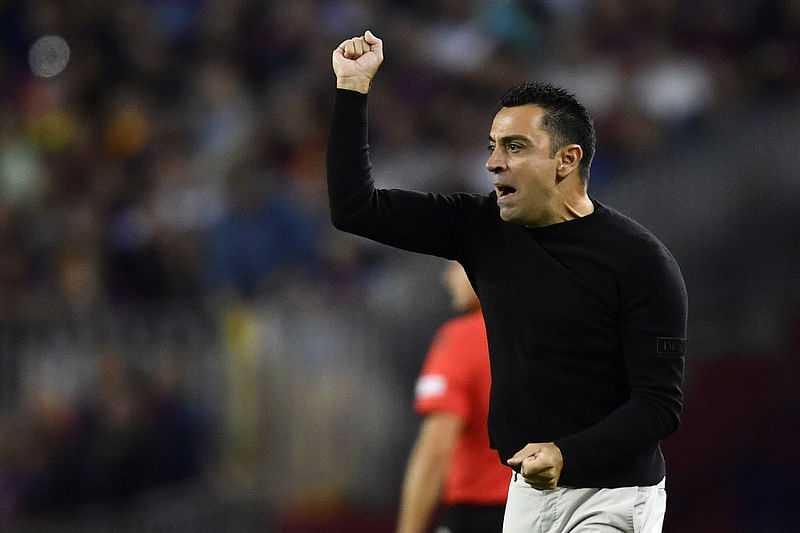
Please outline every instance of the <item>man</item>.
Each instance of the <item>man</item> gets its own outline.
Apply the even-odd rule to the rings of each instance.
[[[594,148],[594,129],[587,111],[568,93],[549,84],[525,84],[507,91],[491,125],[488,167],[495,189],[490,195],[456,193],[447,195],[375,188],[371,178],[367,134],[367,93],[383,57],[383,41],[369,32],[341,43],[332,54],[337,86],[328,150],[328,186],[332,220],[335,227],[405,249],[460,261],[480,299],[488,337],[492,383],[488,429],[491,444],[518,475],[512,476],[504,520],[504,532],[660,531],[666,505],[664,460],[659,441],[677,430],[681,409],[688,295],[678,266],[669,251],[644,227],[588,196],[587,185]]]
[[[424,419],[410,457],[403,486],[397,533],[422,533],[428,531],[440,500],[444,504],[436,533],[500,533],[511,470],[496,459],[498,454],[490,448],[486,430],[491,382],[486,334],[479,301],[462,267],[457,262],[450,262],[444,273],[444,281],[450,293],[453,307],[464,314],[445,323],[436,334],[418,379],[415,394],[415,409]]]

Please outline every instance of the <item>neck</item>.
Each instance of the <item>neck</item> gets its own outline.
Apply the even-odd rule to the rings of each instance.
[[[584,189],[580,194],[575,194],[568,197],[560,196],[553,197],[549,207],[542,211],[548,214],[540,216],[540,220],[526,224],[527,227],[540,227],[547,226],[583,217],[594,212],[594,206]]]
[[[582,195],[572,201],[564,201],[564,207],[570,218],[579,218],[591,214],[594,210],[594,205],[591,201],[585,191]]]
[[[557,193],[554,198],[558,202],[557,211],[563,217],[562,221],[578,218],[591,214],[594,210],[594,206],[588,195],[586,184],[576,172],[572,172],[567,178],[560,181],[557,185],[556,189]]]

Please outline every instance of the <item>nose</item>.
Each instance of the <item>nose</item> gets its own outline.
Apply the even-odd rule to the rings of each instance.
[[[502,149],[499,147],[497,147],[492,150],[488,159],[486,163],[486,167],[488,171],[492,173],[496,173],[500,172],[506,168],[506,164]]]

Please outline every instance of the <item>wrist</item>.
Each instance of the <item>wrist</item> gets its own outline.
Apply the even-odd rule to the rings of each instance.
[[[337,89],[342,89],[355,91],[366,95],[369,91],[371,80],[366,78],[337,78]]]

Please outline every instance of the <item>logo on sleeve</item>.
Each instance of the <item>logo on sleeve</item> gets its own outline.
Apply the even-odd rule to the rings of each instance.
[[[685,349],[686,339],[673,337],[657,337],[657,354],[677,355],[681,356],[685,355]]]
[[[447,380],[445,376],[441,375],[424,375],[419,378],[416,384],[415,391],[415,396],[420,399],[424,398],[437,397],[443,396],[447,390]]]

